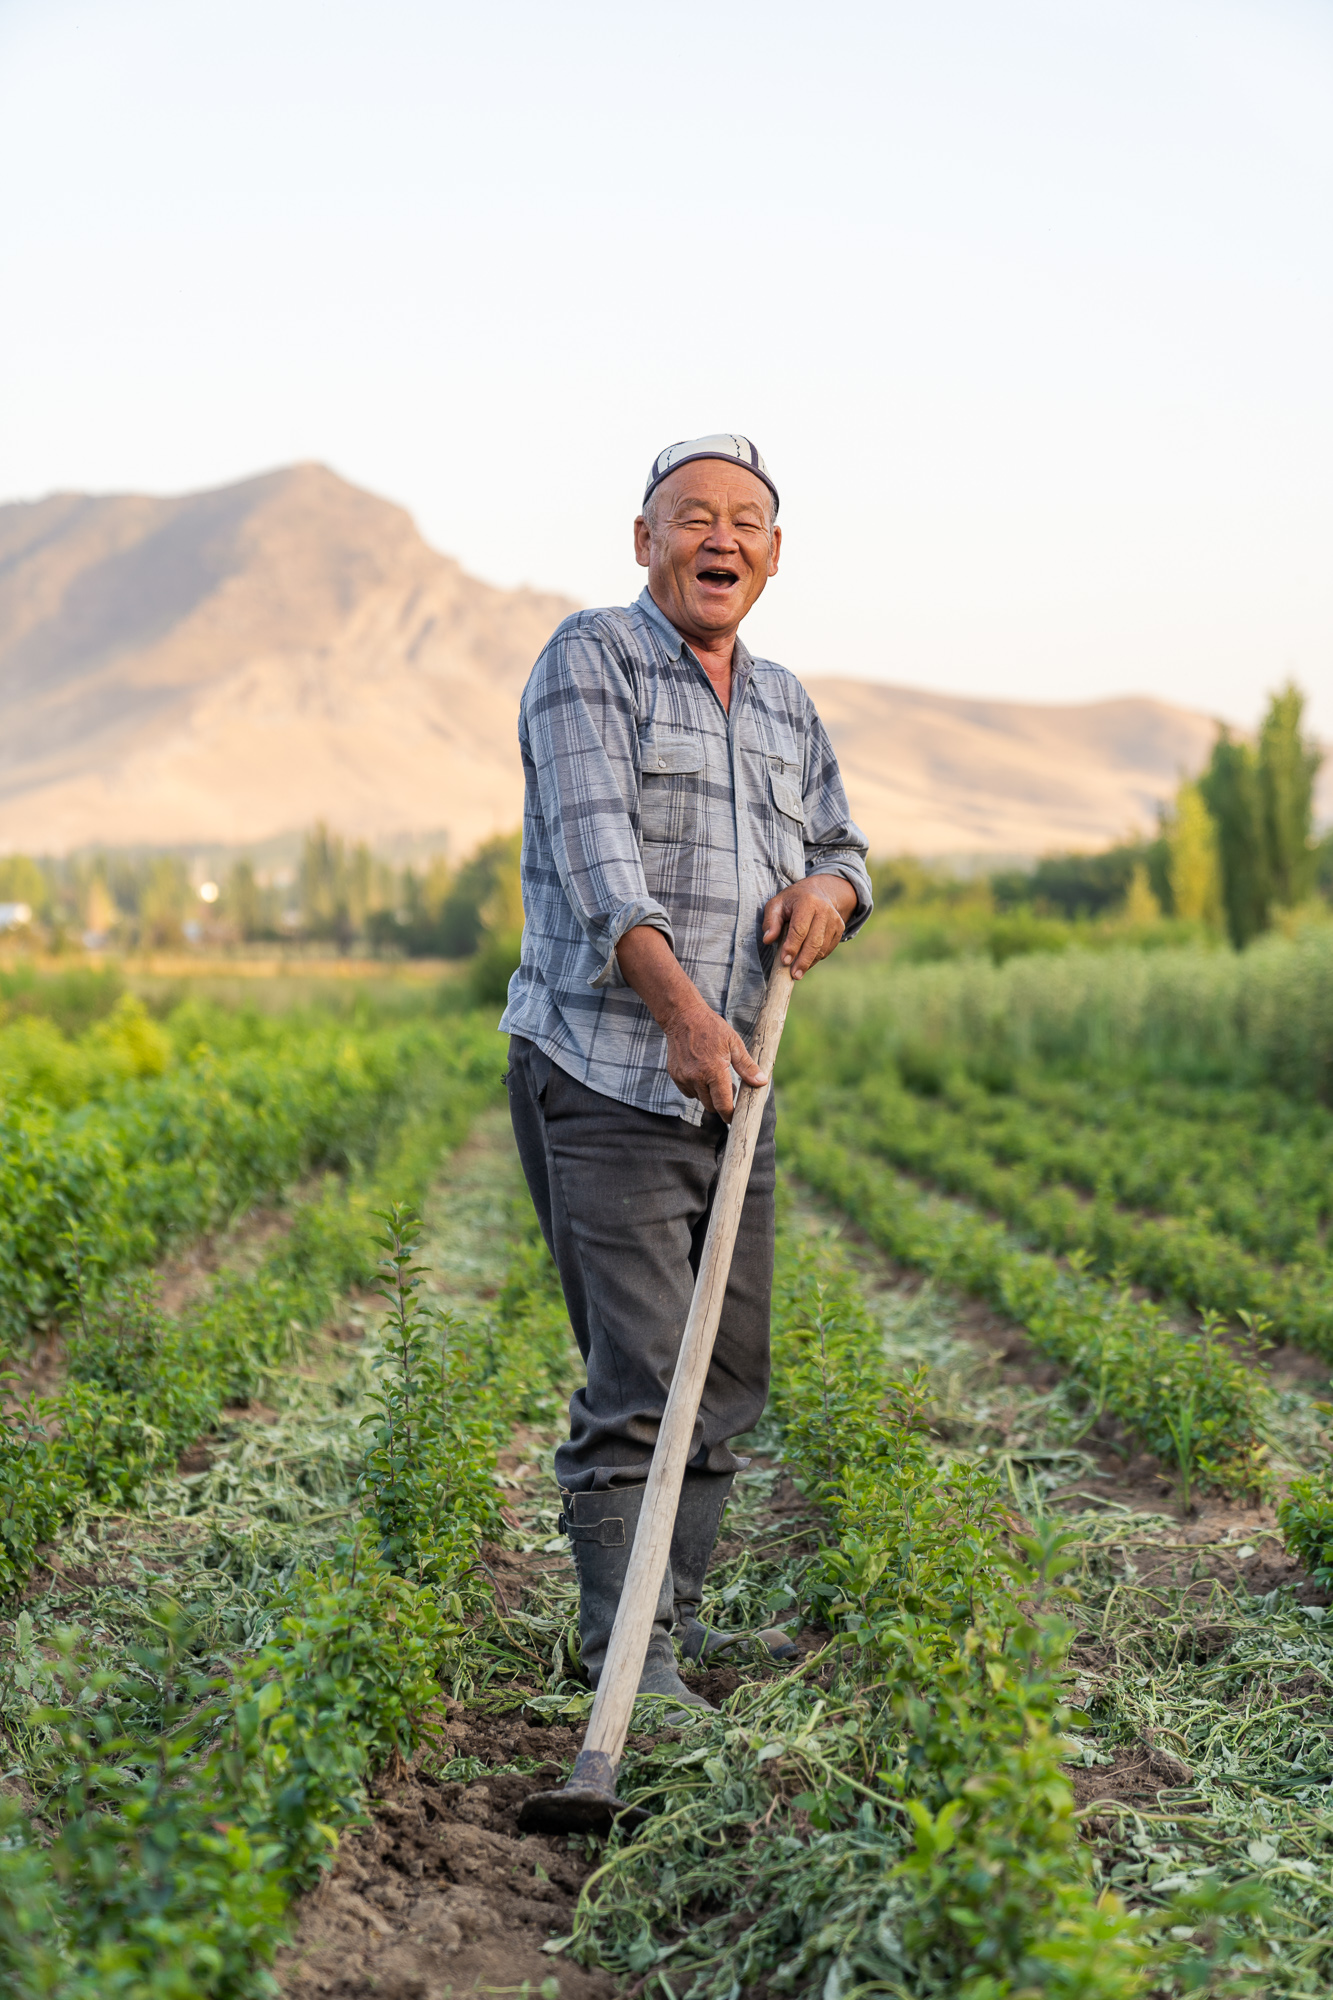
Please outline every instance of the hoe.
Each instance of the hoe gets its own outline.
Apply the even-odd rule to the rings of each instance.
[[[762,1089],[743,1087],[739,1090],[685,1329],[646,1484],[643,1504],[609,1647],[581,1751],[565,1786],[531,1794],[520,1809],[519,1826],[525,1833],[607,1832],[617,1818],[640,1823],[648,1814],[619,1800],[614,1786],[647,1651],[661,1580],[667,1563],[687,1458],[717,1333],[737,1233],[769,1084]],[[756,1065],[771,1076],[793,985],[790,971],[775,957],[753,1050]]]

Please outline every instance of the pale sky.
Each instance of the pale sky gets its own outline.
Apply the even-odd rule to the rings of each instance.
[[[745,630],[750,644],[806,674],[847,673],[955,692],[1058,701],[1137,691],[1252,723],[1267,689],[1294,672],[1333,736],[1333,17],[1328,0],[923,0],[745,7],[405,0],[0,0],[0,498],[32,498],[54,489],[184,491],[310,457],[409,507],[427,537],[480,575],[617,603],[638,592],[629,532],[651,456],[673,439],[726,429],[754,436],[783,491],[784,566]]]

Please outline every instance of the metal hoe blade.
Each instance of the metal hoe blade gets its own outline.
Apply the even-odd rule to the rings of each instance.
[[[615,1790],[615,1766],[604,1752],[581,1750],[569,1779],[564,1786],[531,1794],[521,1806],[518,1822],[521,1833],[590,1833],[605,1837],[617,1821],[627,1826],[639,1826],[649,1817],[645,1809],[620,1802]]]

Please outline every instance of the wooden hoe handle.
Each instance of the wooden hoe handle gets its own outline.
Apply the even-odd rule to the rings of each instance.
[[[694,1291],[655,1448],[623,1589],[583,1746],[569,1782],[612,1791],[644,1665],[662,1578],[668,1561],[684,1473],[716,1337],[736,1239],[770,1085],[739,1088]],[[793,987],[790,970],[775,956],[752,1053],[756,1065],[771,1076]]]

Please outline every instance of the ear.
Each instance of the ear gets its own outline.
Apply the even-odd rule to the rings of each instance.
[[[768,577],[774,577],[778,572],[782,541],[782,528],[775,525],[772,532],[770,551],[767,572]]]
[[[633,529],[635,556],[638,565],[646,568],[650,566],[650,543],[651,539],[649,525],[645,516],[641,513],[635,520]]]

